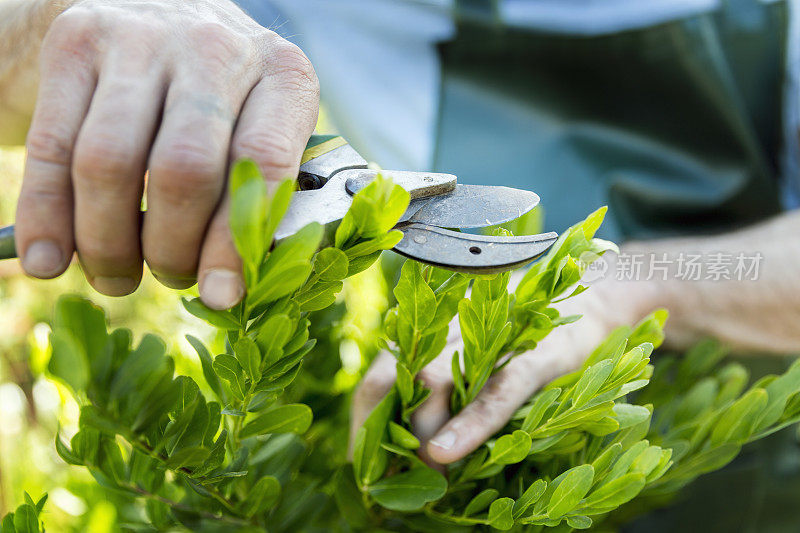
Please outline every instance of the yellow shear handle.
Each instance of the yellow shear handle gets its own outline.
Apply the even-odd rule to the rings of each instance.
[[[334,135],[312,135],[307,144],[301,160],[301,164],[304,164],[309,161],[333,150],[348,143],[343,137]]]

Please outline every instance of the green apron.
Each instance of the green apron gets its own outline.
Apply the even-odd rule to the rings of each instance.
[[[724,2],[716,12],[620,33],[589,37],[504,28],[491,0],[460,0],[457,37],[441,46],[443,73],[435,168],[457,174],[461,182],[506,185],[532,189],[542,197],[546,230],[561,231],[601,205],[610,206],[601,236],[616,240],[720,232],[763,219],[780,212],[778,175],[782,128],[782,90],[788,14],[786,4],[741,0]],[[793,428],[747,447],[729,467],[704,477],[686,489],[677,503],[629,525],[627,531],[769,532],[800,531],[797,507],[800,496],[800,458]],[[786,369],[786,359],[759,359],[754,374],[779,373]]]
[[[777,177],[781,138],[782,90],[787,8],[784,3],[765,4],[754,0],[727,1],[718,12],[615,34],[587,37],[513,29],[500,25],[491,0],[461,0],[457,38],[441,46],[443,74],[435,168],[457,174],[462,182],[512,185],[535,190],[542,198],[548,230],[561,231],[601,205],[610,206],[602,236],[617,240],[715,232],[763,219],[780,211]]]

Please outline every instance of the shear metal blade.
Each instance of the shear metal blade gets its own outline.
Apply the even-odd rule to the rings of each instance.
[[[519,217],[533,209],[539,202],[539,197],[534,192],[499,186],[468,185],[458,184],[453,192],[427,198],[422,198],[412,201],[400,222],[419,223],[450,228],[476,228],[504,223]]]
[[[451,270],[480,274],[499,272],[522,266],[534,260],[547,250],[557,239],[557,234],[553,232],[530,236],[504,237],[467,234],[428,225],[413,223],[401,228],[405,237],[395,246],[394,251],[418,261]]]

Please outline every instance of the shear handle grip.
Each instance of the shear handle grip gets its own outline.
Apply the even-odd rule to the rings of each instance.
[[[17,257],[14,233],[14,226],[10,226],[6,227],[0,228],[0,260],[5,259],[9,259]]]

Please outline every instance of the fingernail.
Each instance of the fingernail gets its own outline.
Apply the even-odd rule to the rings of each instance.
[[[456,441],[457,437],[456,433],[452,429],[438,435],[428,443],[444,450],[448,450],[452,448]]]
[[[223,310],[229,309],[238,303],[244,295],[244,288],[241,275],[235,272],[224,269],[215,269],[206,272],[202,278],[199,285],[200,294],[204,303],[212,309]]]
[[[93,285],[98,292],[110,296],[123,296],[134,292],[138,285],[138,283],[135,279],[127,277],[95,277],[93,280]]]
[[[29,274],[38,277],[52,277],[59,273],[63,263],[64,256],[60,248],[55,242],[48,240],[41,240],[31,243],[28,247],[22,261],[23,268]]]

